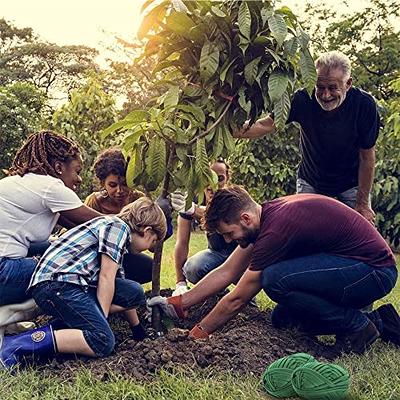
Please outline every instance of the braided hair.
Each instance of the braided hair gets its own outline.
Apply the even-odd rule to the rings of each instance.
[[[54,166],[55,161],[68,162],[77,158],[80,154],[80,149],[76,143],[66,137],[51,131],[42,131],[29,135],[22,147],[18,151],[9,170],[9,175],[18,175],[22,176],[30,172],[42,175],[48,175],[57,176]]]

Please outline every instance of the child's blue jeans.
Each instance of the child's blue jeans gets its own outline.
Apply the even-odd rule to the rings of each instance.
[[[110,355],[114,349],[115,341],[114,335],[100,306],[97,299],[97,288],[90,287],[85,287],[70,283],[54,281],[46,281],[38,284],[32,290],[32,295],[38,305],[44,313],[52,316],[63,323],[65,328],[76,329],[82,330],[85,339],[89,346],[98,357],[104,357]],[[112,303],[128,310],[145,303],[145,298],[144,291],[140,284],[134,281],[118,278],[115,279],[115,291]]]

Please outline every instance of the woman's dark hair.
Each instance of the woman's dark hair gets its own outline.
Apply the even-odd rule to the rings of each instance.
[[[117,148],[111,148],[102,152],[97,158],[94,165],[94,171],[96,176],[99,181],[104,181],[108,175],[112,174],[120,176],[125,178],[126,168],[126,161],[123,154],[121,150]]]
[[[54,166],[55,162],[59,161],[67,163],[79,157],[80,153],[80,149],[74,141],[52,131],[40,131],[29,135],[25,142],[16,154],[11,167],[8,171],[9,175],[23,175],[30,172],[42,175],[48,175],[57,176]]]

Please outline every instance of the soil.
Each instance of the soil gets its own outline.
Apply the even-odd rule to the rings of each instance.
[[[40,367],[43,373],[54,375],[67,380],[73,378],[77,369],[83,366],[91,371],[96,378],[106,381],[112,372],[126,378],[151,379],[155,372],[161,368],[172,370],[179,368],[190,369],[194,370],[209,367],[218,372],[233,372],[237,374],[254,374],[259,377],[267,366],[275,360],[281,357],[298,352],[304,352],[315,355],[321,350],[320,345],[314,341],[297,332],[277,330],[271,326],[270,317],[270,311],[260,311],[256,306],[247,306],[233,319],[209,338],[195,341],[188,338],[188,331],[207,314],[219,300],[220,295],[209,299],[202,304],[192,308],[187,319],[183,321],[175,322],[175,327],[170,328],[160,337],[154,339],[148,338],[141,342],[137,342],[131,339],[129,325],[120,317],[112,317],[110,322],[116,337],[116,343],[115,352],[109,357],[102,359],[96,359],[68,357],[58,355],[53,361]],[[142,319],[146,309],[138,310],[143,324],[151,331],[150,324]],[[170,295],[169,291],[164,291],[163,295]]]

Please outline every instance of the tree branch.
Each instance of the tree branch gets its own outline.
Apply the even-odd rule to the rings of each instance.
[[[199,139],[203,138],[209,134],[221,121],[229,109],[232,103],[232,101],[229,101],[221,114],[218,118],[208,129],[198,136],[190,140],[187,144],[187,146],[189,146],[196,142]]]

